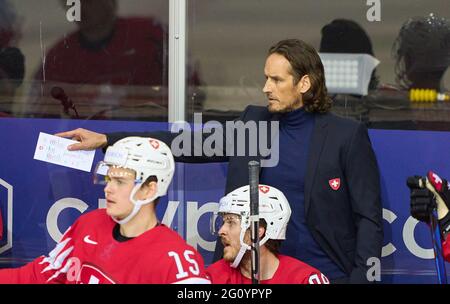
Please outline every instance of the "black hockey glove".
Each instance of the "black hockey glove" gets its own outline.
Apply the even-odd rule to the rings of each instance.
[[[426,179],[422,177],[418,176],[412,176],[407,178],[407,184],[410,189],[410,210],[411,216],[420,221],[424,222],[429,223],[431,214],[434,208],[436,208],[436,204],[433,193],[428,189],[426,187]]]

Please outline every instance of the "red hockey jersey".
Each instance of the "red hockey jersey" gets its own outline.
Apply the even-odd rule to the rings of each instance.
[[[194,248],[190,246],[175,232],[164,225],[160,225],[146,232],[135,238],[120,242],[113,237],[113,229],[116,224],[106,213],[105,209],[97,209],[82,216],[67,230],[62,239],[47,257],[43,256],[20,268],[0,270],[0,283],[64,283],[68,284],[85,283],[100,284],[123,283],[154,283],[158,284],[173,283],[210,283],[205,273],[203,260],[201,256]]]
[[[442,243],[442,248],[444,259],[448,262],[450,262],[450,235],[449,233],[446,237],[446,238]]]
[[[329,280],[318,270],[292,257],[282,255],[278,255],[279,261],[279,265],[275,273],[271,279],[259,281],[262,284],[329,284]],[[251,284],[251,279],[244,277],[238,268],[232,268],[229,263],[223,259],[209,266],[206,271],[213,284]]]

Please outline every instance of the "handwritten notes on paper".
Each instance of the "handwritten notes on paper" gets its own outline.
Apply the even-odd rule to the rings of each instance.
[[[67,167],[89,172],[91,171],[92,164],[94,159],[95,151],[68,151],[67,147],[72,144],[78,142],[73,140],[68,139],[48,134],[40,132],[34,156],[34,159]]]

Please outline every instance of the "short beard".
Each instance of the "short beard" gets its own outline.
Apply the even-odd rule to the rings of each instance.
[[[295,110],[297,110],[294,108],[297,104],[298,105],[299,102],[294,102],[296,103],[291,104],[288,106],[282,109],[278,110],[276,110],[270,107],[270,105],[267,105],[267,108],[270,113],[275,114],[283,114],[291,112]],[[298,109],[304,106],[300,101],[301,106],[298,108],[297,109]]]

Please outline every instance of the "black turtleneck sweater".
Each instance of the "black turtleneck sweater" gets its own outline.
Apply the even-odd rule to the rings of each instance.
[[[304,193],[305,178],[307,163],[308,153],[315,121],[315,117],[313,113],[309,113],[301,108],[285,114],[280,117],[279,147],[280,151],[280,157],[278,165],[274,167],[263,168],[260,178],[260,183],[270,185],[275,187],[284,193],[290,204],[292,211],[291,217],[287,228],[286,239],[282,244],[281,253],[294,257],[316,268],[326,275],[330,279],[344,277],[345,275],[320,247],[313,238],[306,224]]]

